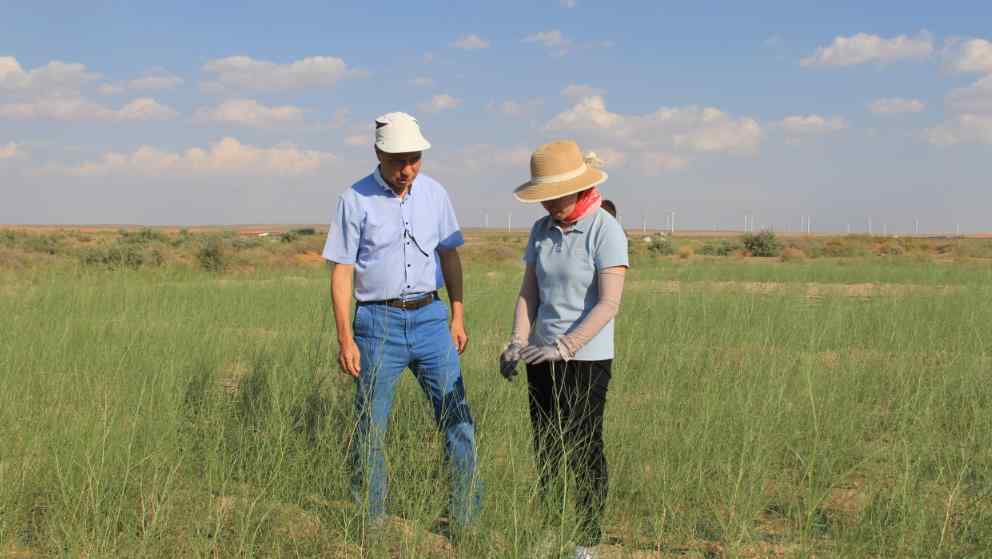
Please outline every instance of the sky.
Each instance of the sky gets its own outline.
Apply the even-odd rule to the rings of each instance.
[[[747,218],[755,229],[797,230],[808,220],[813,231],[892,232],[992,232],[992,2],[697,2],[558,0],[483,2],[149,2],[98,0],[62,2],[0,0],[0,224],[168,224],[327,223],[340,193],[375,168],[371,124],[378,114],[401,110],[415,115],[433,146],[424,156],[422,171],[445,184],[463,227],[527,227],[543,210],[516,202],[510,192],[529,178],[529,154],[542,143],[568,137],[597,154],[610,178],[600,190],[615,201],[626,227],[667,228],[672,211],[678,229],[742,229]]]

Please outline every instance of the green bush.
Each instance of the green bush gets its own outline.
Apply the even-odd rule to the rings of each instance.
[[[137,244],[141,245],[153,242],[164,242],[167,240],[164,234],[153,229],[147,228],[143,228],[137,231],[120,230],[119,235],[118,242],[130,244]]]
[[[86,266],[101,267],[111,270],[126,269],[137,269],[146,263],[146,258],[141,249],[133,245],[121,245],[117,244],[107,247],[86,249],[80,253],[80,262]],[[159,253],[156,264],[160,264],[162,259]]]
[[[227,266],[227,260],[223,242],[220,238],[212,238],[207,241],[197,254],[198,261],[202,269],[212,272],[220,272],[225,270]]]
[[[700,249],[700,254],[712,256],[727,256],[732,255],[743,248],[741,244],[733,240],[721,239],[717,241],[708,241],[704,243]]]
[[[289,231],[281,234],[280,238],[281,242],[286,243],[291,243],[297,240],[299,236],[293,231]]]
[[[669,256],[675,253],[676,247],[670,238],[666,236],[661,236],[652,241],[648,248],[649,255],[657,256]]]
[[[315,228],[309,227],[305,228],[300,228],[291,230],[290,232],[298,236],[311,236],[316,234]]]
[[[0,233],[0,246],[13,246],[17,244],[19,236],[17,233],[11,230],[2,230]]]
[[[782,250],[782,246],[774,233],[769,230],[763,230],[757,233],[745,233],[742,238],[742,243],[744,247],[752,256],[763,257],[770,257],[779,256]]]
[[[22,238],[21,245],[25,250],[53,255],[58,253],[61,243],[62,237],[51,235],[30,235]]]

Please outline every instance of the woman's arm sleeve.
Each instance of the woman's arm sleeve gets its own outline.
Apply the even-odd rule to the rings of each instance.
[[[579,324],[572,331],[558,339],[559,343],[570,353],[566,357],[570,359],[617,315],[621,300],[626,269],[623,265],[601,270],[598,274],[599,290],[599,298],[596,304]]]

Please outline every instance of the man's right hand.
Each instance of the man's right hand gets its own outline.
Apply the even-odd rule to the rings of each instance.
[[[361,357],[359,349],[353,338],[340,343],[338,361],[342,371],[358,379],[360,372]]]

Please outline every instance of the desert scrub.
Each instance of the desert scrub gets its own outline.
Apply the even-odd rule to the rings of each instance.
[[[745,249],[751,256],[762,257],[772,257],[780,255],[782,250],[782,246],[774,232],[767,230],[763,230],[757,233],[746,233],[741,237],[741,242]]]

